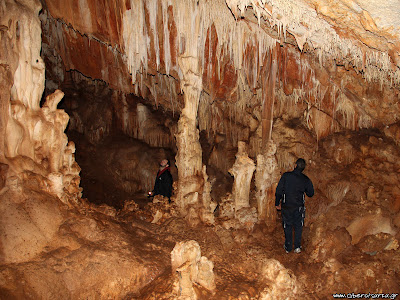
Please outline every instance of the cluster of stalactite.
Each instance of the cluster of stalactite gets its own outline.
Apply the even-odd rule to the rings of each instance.
[[[386,53],[340,37],[330,25],[303,3],[287,3],[283,1],[272,1],[268,4],[260,1],[160,1],[131,0],[124,3],[117,1],[118,11],[109,7],[110,22],[101,26],[91,19],[97,14],[91,5],[82,20],[68,14],[71,5],[65,2],[66,10],[64,16],[56,4],[49,0],[44,30],[48,32],[46,40],[58,54],[67,69],[73,69],[82,64],[83,57],[74,55],[83,51],[88,54],[86,66],[91,68],[80,68],[81,72],[93,78],[101,78],[123,93],[132,92],[175,114],[180,114],[185,106],[182,83],[187,81],[179,61],[193,44],[198,48],[190,55],[196,58],[198,66],[196,71],[202,82],[198,110],[198,128],[207,132],[210,141],[221,135],[225,136],[224,142],[235,148],[239,141],[247,141],[249,145],[249,155],[254,158],[263,151],[266,140],[268,122],[277,117],[300,118],[303,124],[313,132],[319,140],[334,132],[347,129],[354,130],[395,123],[398,119],[397,94],[386,88],[396,84],[397,72],[390,55]],[[161,137],[144,134],[150,142],[164,145],[169,142]],[[362,16],[372,29],[371,19],[364,10]],[[384,106],[377,105],[383,97],[388,104]],[[369,87],[362,86],[363,79],[371,82]],[[127,132],[135,126],[125,126]],[[140,136],[135,130],[131,135]],[[124,97],[117,97],[123,102]]]

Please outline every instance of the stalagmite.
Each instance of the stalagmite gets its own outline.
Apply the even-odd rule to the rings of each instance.
[[[216,287],[213,270],[214,264],[205,257],[201,256],[201,252],[199,244],[196,241],[192,240],[190,241],[177,243],[171,253],[171,257],[172,271],[179,273],[177,296],[181,299],[197,299],[197,296],[193,288],[193,284],[198,284],[210,291],[214,291]]]
[[[257,192],[256,194],[258,209],[258,221],[265,220],[269,230],[275,229],[276,219],[275,199],[274,195],[276,186],[279,180],[279,169],[275,155],[276,151],[276,145],[273,140],[270,139],[264,153],[257,156],[257,168],[255,176],[255,183]]]
[[[236,160],[230,171],[228,172],[234,176],[234,180],[232,192],[232,201],[230,196],[223,200],[221,204],[221,214],[232,218],[232,213],[234,213],[234,219],[224,221],[224,228],[245,228],[250,232],[253,228],[255,223],[258,221],[256,207],[250,207],[249,197],[251,181],[255,167],[254,161],[248,157],[245,142],[241,141],[238,144],[238,152],[236,155]]]
[[[207,224],[214,224],[215,220],[214,219],[214,211],[217,205],[216,203],[211,197],[210,192],[211,194],[211,189],[212,187],[207,174],[205,165],[203,165],[202,175],[203,175],[204,180],[204,184],[202,198],[202,206],[200,210],[200,217],[203,222]]]
[[[378,209],[379,210],[366,216],[360,217],[354,220],[346,229],[350,234],[352,238],[352,244],[355,244],[359,242],[361,238],[365,236],[382,232],[390,234],[395,236],[396,232],[391,223],[390,219],[382,215],[382,210]]]
[[[234,184],[232,193],[235,205],[235,212],[239,211],[241,208],[245,208],[249,207],[249,196],[251,180],[255,169],[255,165],[253,160],[249,158],[246,149],[246,143],[242,141],[238,143],[238,152],[236,155],[236,160],[230,171],[228,172],[234,176]]]
[[[6,156],[12,158],[23,156],[32,159],[32,163],[26,164],[19,167],[15,172],[21,176],[24,170],[32,170],[31,164],[36,165],[42,176],[48,177],[49,181],[49,191],[52,192],[65,202],[67,202],[73,199],[77,201],[81,194],[81,188],[79,188],[79,176],[80,168],[75,162],[73,155],[75,151],[75,147],[73,143],[68,143],[67,137],[64,133],[69,117],[63,110],[56,109],[58,104],[65,94],[58,90],[47,97],[42,109],[35,111],[18,102],[14,102],[11,106],[16,113],[12,114],[7,125],[8,138],[6,141]]]

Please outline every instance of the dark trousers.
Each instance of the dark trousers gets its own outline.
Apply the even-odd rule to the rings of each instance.
[[[294,248],[298,248],[301,247],[301,241],[302,231],[304,223],[305,213],[305,206],[295,208],[282,208],[282,219],[285,236],[285,248],[288,252],[292,250],[293,230],[294,228],[294,236],[295,234],[294,243]]]

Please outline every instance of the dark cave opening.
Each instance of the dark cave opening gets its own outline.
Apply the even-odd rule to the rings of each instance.
[[[142,205],[149,201],[146,196],[153,187],[155,177],[158,167],[158,162],[164,158],[168,158],[173,165],[172,170],[173,177],[177,180],[177,171],[174,165],[175,147],[171,133],[165,125],[176,121],[161,110],[154,110],[144,99],[131,95],[125,95],[113,90],[105,83],[99,80],[92,80],[75,71],[66,72],[65,80],[59,88],[66,94],[58,107],[65,110],[70,118],[66,133],[69,140],[74,142],[76,146],[75,158],[81,169],[80,175],[83,192],[83,197],[96,204],[106,204],[119,209],[123,207],[125,201],[134,199]],[[50,94],[49,89],[46,94]]]

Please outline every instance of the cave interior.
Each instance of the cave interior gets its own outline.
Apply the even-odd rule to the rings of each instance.
[[[355,298],[396,298],[400,290],[400,103],[400,3],[396,0],[297,0],[103,0],[4,0],[0,5],[0,228],[0,299],[334,299],[339,294]],[[275,191],[281,175],[294,169],[297,158],[304,158],[306,165],[304,172],[312,181],[316,194],[307,200],[301,253],[285,253],[281,212],[275,208]],[[149,197],[162,159],[168,159],[174,183],[172,199],[160,196]]]

